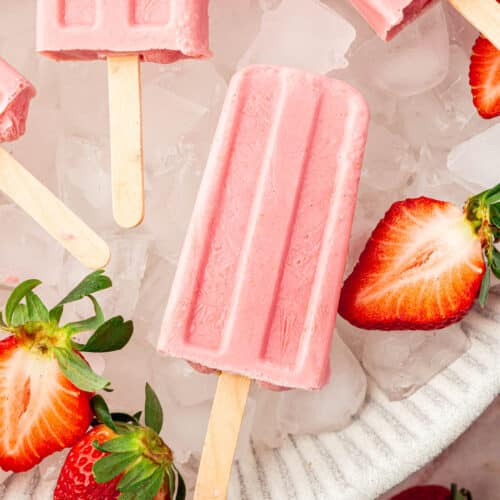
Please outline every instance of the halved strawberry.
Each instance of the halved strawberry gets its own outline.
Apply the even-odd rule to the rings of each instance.
[[[54,500],[80,500],[85,499],[114,500],[118,498],[139,498],[143,500],[184,500],[186,491],[183,479],[173,463],[172,452],[159,436],[163,422],[162,410],[158,399],[150,386],[146,383],[145,426],[139,423],[140,413],[133,416],[122,414],[110,414],[107,405],[100,396],[96,396],[92,402],[98,421],[102,422],[86,434],[71,450],[61,470],[54,493]]]
[[[352,273],[344,283],[339,305],[339,313],[351,323],[364,329],[397,330],[419,329],[424,330],[441,328],[459,320],[468,312],[481,289],[481,303],[485,300],[489,284],[490,269],[500,277],[500,254],[493,244],[500,236],[500,184],[494,188],[469,199],[464,211],[450,203],[424,197],[395,202],[373,232]]]
[[[454,483],[450,488],[437,485],[423,485],[410,488],[394,496],[389,500],[473,500],[470,492],[464,489],[459,490]]]
[[[3,469],[19,472],[27,470],[43,458],[61,449],[74,444],[87,429],[92,417],[89,401],[92,395],[75,387],[63,374],[56,360],[43,356],[34,356],[27,350],[21,347],[16,337],[9,337],[0,343],[0,464]]]
[[[49,311],[33,290],[40,282],[36,280],[29,280],[20,284],[12,293],[5,307],[5,323],[0,313],[0,329],[12,334],[0,342],[0,468],[17,472],[28,470],[52,453],[74,444],[86,432],[92,417],[90,402],[93,392],[108,386],[109,382],[92,371],[80,352],[102,352],[119,349],[127,343],[132,333],[132,324],[118,317],[105,322],[101,309],[92,294],[112,285],[109,279],[99,271],[88,276],[62,301]],[[86,296],[90,297],[94,306],[95,316],[83,321],[59,325],[64,305]],[[72,338],[76,333],[96,329],[85,345],[74,342]]]
[[[500,51],[490,41],[480,35],[476,41],[472,51],[469,75],[469,79],[472,91],[474,105],[477,108],[480,115],[485,118],[492,118],[500,115]]]

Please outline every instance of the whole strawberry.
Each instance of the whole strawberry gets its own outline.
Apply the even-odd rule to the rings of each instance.
[[[122,414],[110,414],[107,406],[102,397],[96,396],[92,401],[97,420],[101,423],[88,432],[71,450],[61,470],[54,493],[54,500],[112,500],[116,499],[167,500],[184,500],[186,491],[184,481],[174,465],[172,452],[159,436],[163,421],[163,413],[158,399],[150,386],[146,383],[145,426],[139,423],[140,413],[133,416]]]
[[[7,302],[3,316],[0,312],[0,329],[11,334],[0,342],[0,468],[9,471],[19,472],[28,470],[50,454],[73,445],[87,430],[92,417],[90,401],[95,391],[109,387],[109,381],[93,372],[79,352],[101,352],[117,350],[124,346],[130,338],[133,328],[131,322],[124,322],[120,316],[105,322],[102,311],[92,294],[111,286],[111,281],[98,270],[86,278],[50,311],[33,291],[41,282],[37,280],[25,281],[15,288]],[[64,305],[78,300],[87,296],[94,306],[95,316],[82,321],[59,325]],[[72,337],[77,333],[91,330],[96,330],[85,344],[76,343]]]
[[[461,319],[469,311],[479,294],[480,303],[484,305],[490,284],[491,271],[500,278],[500,253],[494,245],[500,238],[500,184],[494,188],[471,197],[462,210],[450,203],[424,197],[395,202],[374,230],[352,273],[344,283],[339,305],[339,313],[351,323],[364,329],[397,330],[417,329],[422,330],[442,328]]]
[[[458,490],[455,484],[452,484],[451,489],[436,485],[417,486],[406,490],[394,496],[389,500],[472,500],[471,493],[464,489]]]

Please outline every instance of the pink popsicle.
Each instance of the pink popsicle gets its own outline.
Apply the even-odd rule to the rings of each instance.
[[[25,131],[25,125],[28,113],[30,100],[35,96],[36,92],[34,86],[4,60],[0,58],[0,142],[11,141],[18,139]]]
[[[327,382],[329,373],[328,358],[350,234],[369,116],[366,102],[358,92],[345,83],[299,70],[266,66],[254,66],[243,69],[233,77],[211,151],[166,311],[158,350],[224,372],[233,372],[277,386],[318,390]]]
[[[204,58],[210,55],[208,44],[208,0],[37,0],[37,51],[56,60],[79,60],[108,59],[111,158],[113,209],[115,219],[120,226],[128,228],[136,226],[142,222],[144,215],[144,164],[143,153],[140,61],[170,63],[182,58]]]
[[[37,21],[37,50],[50,57],[57,59],[95,59],[120,54],[139,54],[142,60],[161,63],[169,63],[182,58],[197,58],[209,56],[208,39],[208,0],[38,0]]]
[[[353,5],[382,39],[389,41],[408,24],[419,16],[425,9],[435,2],[435,0],[350,0]],[[500,49],[500,5],[497,0],[449,0],[453,7],[495,45]]]
[[[424,8],[431,4],[436,0],[351,0],[352,4],[360,13],[382,39],[387,40],[391,39],[406,25],[412,21],[422,12]]]

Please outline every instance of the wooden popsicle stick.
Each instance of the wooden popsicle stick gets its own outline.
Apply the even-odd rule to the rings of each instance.
[[[500,50],[500,3],[497,3],[497,0],[449,0],[456,10],[474,26]]]
[[[194,500],[226,500],[232,465],[250,386],[251,380],[243,376],[229,373],[221,373],[219,379],[206,434],[194,496]]]
[[[113,210],[116,223],[125,228],[131,228],[140,224],[144,216],[144,191],[142,119],[140,62],[138,55],[108,56],[108,73],[109,95],[111,159]]]
[[[17,162],[8,152],[0,147],[0,190],[6,194],[41,226],[69,252],[88,268],[97,269],[105,267],[110,260],[110,251],[108,245],[81,220],[74,214],[50,191]]]

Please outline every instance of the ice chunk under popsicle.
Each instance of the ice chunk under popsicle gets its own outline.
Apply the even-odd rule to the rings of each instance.
[[[35,96],[36,92],[32,84],[4,60],[0,58],[0,142],[17,140],[25,131],[25,125],[28,113],[30,100]]]
[[[345,83],[299,70],[266,66],[251,66],[238,72],[231,82],[202,183],[166,311],[158,350],[221,371],[233,372],[278,386],[318,390],[329,379],[328,358],[346,257],[369,118],[366,102],[358,92]]]
[[[210,54],[208,46],[208,0],[38,0],[37,19],[37,50],[56,59],[91,59],[104,58],[111,54],[139,54],[143,60],[162,63],[168,63],[184,57],[206,57]]]

